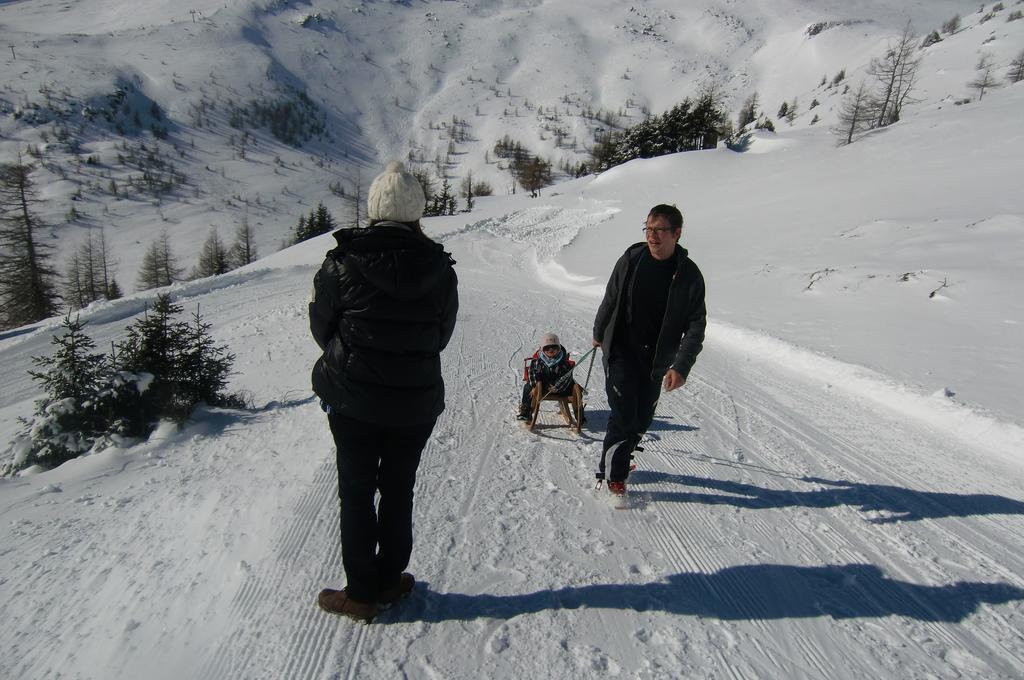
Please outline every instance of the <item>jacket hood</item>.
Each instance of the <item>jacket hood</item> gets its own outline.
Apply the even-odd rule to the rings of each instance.
[[[397,222],[381,222],[369,228],[341,229],[333,234],[338,244],[339,258],[346,267],[356,272],[372,286],[393,297],[406,300],[419,298],[434,288],[446,277],[453,262],[450,256],[441,245],[415,233],[411,227]]]

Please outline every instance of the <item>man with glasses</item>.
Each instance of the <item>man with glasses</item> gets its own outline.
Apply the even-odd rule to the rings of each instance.
[[[643,227],[647,242],[631,245],[615,264],[594,323],[594,346],[601,347],[610,414],[597,476],[598,480],[606,480],[609,491],[617,495],[623,495],[633,453],[652,421],[661,390],[671,391],[683,385],[702,347],[706,324],[705,287],[701,272],[679,243],[684,219],[676,206],[660,204],[651,209]],[[606,478],[606,463],[610,457],[610,466]]]

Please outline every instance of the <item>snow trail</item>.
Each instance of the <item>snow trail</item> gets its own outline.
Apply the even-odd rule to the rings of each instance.
[[[584,434],[571,435],[552,410],[531,435],[514,420],[522,362],[541,333],[554,329],[577,357],[588,349],[596,300],[591,289],[549,286],[545,266],[556,250],[539,255],[529,242],[469,228],[444,239],[457,261],[463,311],[443,363],[449,404],[425,450],[416,488],[416,541],[411,568],[420,582],[411,598],[365,627],[327,614],[314,605],[319,588],[342,585],[333,451],[324,417],[304,387],[315,350],[307,336],[304,303],[312,266],[249,280],[253,304],[240,307],[231,293],[214,286],[200,298],[235,344],[255,395],[269,406],[253,413],[206,412],[181,432],[168,431],[146,446],[83,458],[42,476],[5,480],[0,487],[11,536],[0,556],[4,577],[0,604],[13,623],[0,633],[7,650],[0,673],[12,677],[117,677],[376,678],[577,677],[598,675],[640,677],[1023,677],[1024,558],[1017,549],[1024,537],[1020,467],[927,423],[853,390],[832,388],[821,376],[756,347],[710,340],[685,389],[664,396],[630,482],[631,508],[612,511],[593,479],[607,414],[600,361],[594,365]],[[535,226],[554,243],[571,243],[578,226],[561,212],[537,209]],[[70,583],[80,599],[69,612],[53,582]]]

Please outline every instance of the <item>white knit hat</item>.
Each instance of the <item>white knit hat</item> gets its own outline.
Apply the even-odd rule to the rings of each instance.
[[[542,336],[540,346],[542,349],[550,345],[560,346],[561,344],[557,335],[553,332],[549,332]]]
[[[417,222],[422,216],[426,201],[421,185],[415,177],[404,169],[403,163],[397,161],[390,161],[384,171],[374,179],[369,189],[367,201],[367,215],[371,221],[388,220],[399,222]]]

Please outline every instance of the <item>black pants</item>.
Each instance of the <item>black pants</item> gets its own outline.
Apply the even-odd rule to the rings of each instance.
[[[610,455],[611,459],[607,479],[611,481],[624,481],[629,473],[631,455],[653,421],[654,412],[660,396],[662,378],[652,378],[650,363],[634,355],[616,353],[610,358],[606,381],[606,389],[610,412],[599,468],[599,477],[604,479],[606,471],[606,460]]]
[[[409,562],[413,543],[412,530],[413,490],[421,453],[434,427],[434,422],[410,426],[378,425],[331,413],[327,416],[336,445],[339,487],[342,557],[347,580],[346,592],[357,602],[375,602],[380,591],[396,585]],[[375,508],[374,497],[379,490],[379,507]]]

